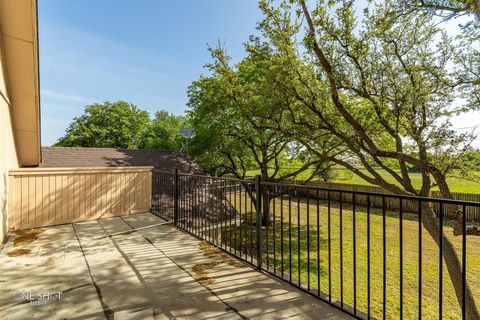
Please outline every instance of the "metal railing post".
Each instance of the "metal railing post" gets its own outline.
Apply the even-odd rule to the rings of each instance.
[[[174,184],[174,225],[177,225],[178,223],[179,203],[179,180],[178,169],[175,169]]]
[[[257,230],[257,269],[260,270],[262,269],[262,210],[261,205],[262,207],[261,190],[261,176],[256,174],[255,179],[256,202]]]

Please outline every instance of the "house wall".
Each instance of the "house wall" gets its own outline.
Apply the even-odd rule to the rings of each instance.
[[[18,168],[18,163],[14,140],[10,109],[10,102],[7,90],[7,81],[4,56],[2,36],[0,32],[0,243],[2,243],[5,238],[7,227],[8,189],[8,170]]]
[[[8,229],[22,229],[47,226],[145,212],[149,212],[151,205],[152,167],[121,167],[119,168],[49,168],[19,169],[10,171],[10,183]]]
[[[38,63],[36,0],[0,0],[0,33],[2,38],[3,64],[4,71],[7,75],[8,98],[11,103],[9,120],[12,124],[16,147],[16,156],[20,166],[37,166],[40,162],[40,125]]]

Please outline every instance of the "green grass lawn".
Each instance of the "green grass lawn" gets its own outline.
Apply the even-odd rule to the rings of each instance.
[[[382,319],[383,309],[383,245],[383,227],[381,210],[371,209],[370,218],[370,282],[368,282],[368,267],[367,214],[365,208],[357,208],[355,215],[356,229],[353,233],[353,213],[351,207],[344,205],[342,216],[338,207],[332,204],[330,212],[330,238],[328,234],[328,211],[325,203],[321,203],[319,216],[320,228],[316,229],[317,217],[316,207],[301,200],[298,208],[296,202],[292,203],[291,216],[288,216],[288,201],[283,201],[283,231],[282,233],[280,215],[281,207],[279,199],[275,199],[275,203],[272,207],[271,216],[275,218],[268,230],[264,229],[264,265],[268,264],[269,270],[280,272],[282,267],[282,242],[281,238],[283,233],[283,272],[288,277],[291,271],[294,282],[300,280],[302,286],[307,287],[310,280],[310,286],[314,291],[320,284],[320,290],[327,295],[330,290],[332,298],[341,301],[343,291],[343,303],[353,307],[355,292],[357,310],[367,313],[368,291],[370,287],[370,300],[371,316]],[[418,319],[418,291],[419,260],[418,236],[419,226],[416,215],[406,214],[403,220],[403,314],[405,319]],[[387,286],[386,319],[398,319],[400,307],[400,239],[399,228],[400,220],[397,213],[388,212],[386,218],[386,268]],[[438,319],[439,267],[439,256],[438,247],[425,229],[422,228],[422,316],[426,319]],[[222,240],[233,247],[250,254],[250,239],[256,239],[250,228],[251,207],[249,203],[241,208],[243,223],[241,227],[234,227],[228,232],[222,232]],[[480,305],[480,237],[467,236],[467,279]],[[445,319],[460,319],[460,310],[445,264],[443,264],[443,314]],[[446,221],[445,232],[461,255],[461,237],[453,236],[451,225]],[[331,249],[330,268],[328,262],[328,248],[329,244]],[[288,232],[289,220],[291,224],[291,243]],[[320,250],[317,257],[317,231],[319,239],[318,244]],[[343,290],[340,285],[340,276],[343,275]],[[340,259],[343,259],[343,269],[341,273]],[[356,242],[356,253],[354,253],[354,238]],[[354,283],[354,269],[356,273],[356,280]],[[342,217],[342,227],[340,227],[340,217]],[[236,210],[240,210],[238,201]],[[241,237],[243,246],[239,245]],[[356,265],[352,262],[356,258]]]
[[[480,183],[469,181],[464,179],[449,177],[447,181],[452,192],[469,193],[480,194]],[[338,167],[334,167],[335,173],[333,182],[343,183],[348,184],[371,185],[355,174],[352,173],[346,169]],[[411,173],[410,176],[412,180],[414,187],[419,189],[421,186],[421,173]],[[392,183],[399,184],[393,178],[382,169],[378,169],[377,172],[381,174],[387,181]],[[297,179],[300,180],[305,180],[310,176],[310,172],[306,171],[300,175]],[[249,171],[247,175],[252,176],[259,173],[258,171]]]
[[[463,179],[450,177],[446,179],[452,192],[469,193],[480,193],[480,183],[477,183]],[[344,169],[339,169],[339,173],[334,182],[347,183],[355,184],[370,185],[358,176],[354,174],[349,173]],[[412,173],[410,174],[414,188],[421,188],[421,173]],[[392,183],[396,183],[393,178],[388,175],[384,170],[377,170],[387,181]]]

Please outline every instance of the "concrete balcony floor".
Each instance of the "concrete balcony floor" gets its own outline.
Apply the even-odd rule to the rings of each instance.
[[[165,225],[128,232],[129,230],[163,222],[160,218],[149,213],[56,226],[24,232],[12,233],[0,253],[0,319],[296,319],[351,319],[346,314],[295,288],[264,273],[259,272],[196,238],[169,225]],[[111,236],[107,235],[125,231],[126,233]]]

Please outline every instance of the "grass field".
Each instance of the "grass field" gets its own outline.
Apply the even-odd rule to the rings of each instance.
[[[477,183],[463,179],[450,177],[447,181],[452,192],[471,193],[480,193],[480,183]],[[358,176],[349,172],[344,169],[339,169],[338,175],[334,181],[337,182],[344,183],[359,184],[370,185]],[[414,188],[421,188],[421,173],[412,173],[410,174]],[[384,170],[377,170],[388,182],[395,183],[394,179],[389,176]]]
[[[464,179],[449,177],[447,181],[452,192],[471,193],[480,194],[480,183],[469,181]],[[346,169],[338,167],[334,167],[334,179],[331,181],[341,183],[350,184],[371,185],[355,174],[352,173]],[[413,184],[416,189],[421,187],[421,173],[411,173],[410,175]],[[393,178],[382,169],[378,169],[377,172],[385,178],[389,182],[393,183],[398,184]],[[305,180],[310,176],[310,172],[306,171],[300,175],[297,179],[300,180]],[[253,176],[259,173],[258,171],[249,171],[248,174],[249,176]],[[435,188],[432,190],[436,190]]]
[[[298,206],[296,202],[292,203],[290,217],[287,200],[283,201],[283,233],[281,228],[282,220],[280,214],[282,207],[280,200],[276,198],[271,214],[275,218],[268,230],[264,230],[264,259],[270,270],[283,271],[288,278],[291,272],[293,281],[300,279],[301,285],[307,288],[309,282],[312,289],[319,288],[324,293],[330,293],[335,300],[343,300],[344,304],[351,306],[364,313],[368,311],[368,287],[370,291],[370,312],[373,317],[381,318],[383,313],[383,218],[380,210],[371,209],[370,218],[370,239],[368,243],[367,230],[368,216],[365,208],[357,208],[355,215],[356,229],[353,233],[353,211],[345,204],[341,216],[338,206],[332,205],[328,224],[328,211],[325,203],[321,203],[318,218],[316,207],[301,200]],[[419,225],[416,215],[405,214],[403,221],[403,315],[405,319],[418,319],[419,277]],[[397,213],[388,212],[386,216],[386,319],[399,319],[400,310],[400,220]],[[424,319],[438,319],[439,294],[439,247],[422,227],[422,315]],[[255,227],[250,228],[252,214],[250,204],[239,207],[240,201],[236,201],[237,209],[242,212],[243,222],[241,226],[234,226],[227,232],[222,232],[222,240],[233,247],[250,254],[250,238],[255,242]],[[480,305],[480,237],[467,236],[467,279]],[[445,264],[443,264],[443,314],[445,319],[460,319],[460,310]],[[445,233],[461,255],[461,237],[453,236],[451,225],[446,221]],[[370,283],[368,279],[368,259],[370,259]],[[291,226],[291,243],[289,239],[289,222]],[[343,276],[343,289],[339,283]],[[330,269],[328,252],[330,244]],[[317,218],[321,224],[317,230]],[[282,256],[282,233],[283,235],[283,259]],[[368,245],[370,245],[370,257],[368,253]],[[327,232],[330,224],[330,237]],[[354,252],[354,238],[356,243]]]

